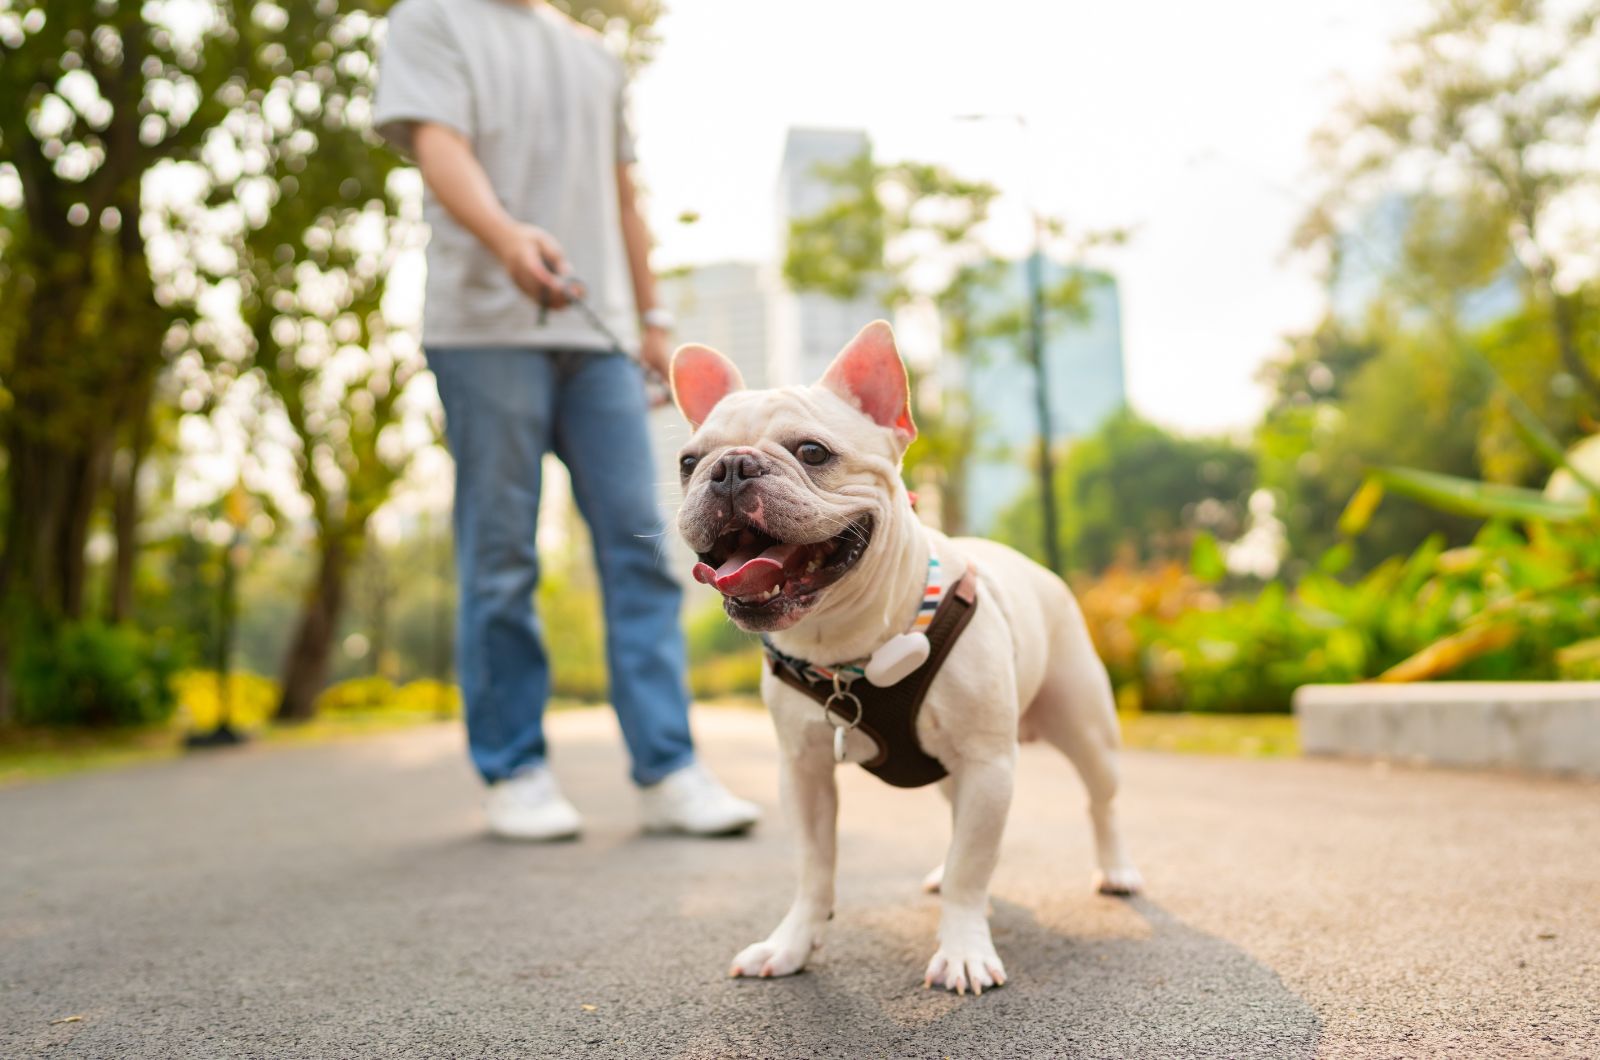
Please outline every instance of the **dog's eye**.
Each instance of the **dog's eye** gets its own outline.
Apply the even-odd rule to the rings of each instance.
[[[686,454],[680,457],[679,465],[681,475],[686,478],[692,474],[699,461],[699,457],[691,454]]]
[[[827,462],[833,455],[826,447],[816,441],[808,441],[800,444],[795,450],[796,454],[803,463],[812,466],[819,466]]]

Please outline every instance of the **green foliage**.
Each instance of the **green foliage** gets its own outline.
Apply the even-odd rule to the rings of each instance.
[[[317,711],[333,714],[389,711],[397,713],[432,714],[442,717],[457,716],[461,710],[460,692],[456,686],[425,679],[399,686],[384,677],[352,678],[333,684],[318,697]]]
[[[1374,466],[1402,464],[1441,474],[1477,478],[1480,428],[1491,387],[1479,369],[1466,359],[1443,329],[1422,323],[1406,326],[1378,311],[1358,330],[1331,320],[1269,365],[1263,378],[1276,392],[1254,440],[1260,457],[1261,484],[1277,494],[1294,562],[1287,573],[1294,577],[1341,541],[1337,527],[1341,512]],[[1442,534],[1449,543],[1465,543],[1476,526],[1471,520],[1406,502],[1385,506],[1353,546],[1356,569],[1369,571],[1388,556],[1410,553],[1431,535]]]
[[[631,69],[638,70],[653,60],[661,44],[661,37],[655,25],[667,6],[660,0],[548,0],[553,6],[603,36]]]
[[[1391,558],[1351,584],[1324,570],[1309,573],[1293,588],[1273,582],[1253,596],[1218,597],[1190,596],[1180,606],[1164,611],[1138,603],[1146,581],[1160,586],[1159,595],[1176,597],[1182,587],[1167,574],[1112,573],[1115,600],[1095,586],[1082,593],[1097,643],[1116,647],[1108,657],[1121,702],[1149,710],[1239,713],[1288,710],[1294,690],[1306,683],[1344,683],[1393,676],[1507,680],[1554,679],[1579,670],[1583,655],[1570,647],[1600,626],[1600,596],[1594,589],[1600,569],[1600,540],[1587,532],[1520,531],[1492,522],[1466,548],[1448,549],[1435,537],[1406,558]]]
[[[699,659],[690,665],[689,680],[692,697],[702,701],[731,697],[755,695],[759,690],[761,674],[764,667],[764,656],[759,649],[746,649],[743,653]]]
[[[1004,268],[984,248],[980,233],[999,190],[989,184],[965,180],[945,168],[918,162],[882,164],[865,154],[839,167],[822,167],[821,174],[835,186],[833,202],[816,214],[790,222],[784,268],[785,280],[796,289],[850,300],[868,294],[890,308],[922,300],[939,305],[948,351],[958,357],[974,356],[974,340],[984,329],[977,316],[978,291],[991,287]],[[931,388],[912,381],[913,414],[920,436],[907,455],[904,470],[908,481],[937,488],[944,502],[942,516],[946,529],[959,533],[963,523],[961,500],[977,434],[977,416],[956,387],[932,400]]]
[[[1589,503],[1548,498],[1543,492],[1429,473],[1406,468],[1381,468],[1374,471],[1372,481],[1387,487],[1392,491],[1413,497],[1436,508],[1476,518],[1494,518],[1536,520],[1557,524],[1569,524],[1583,521],[1592,514]]]
[[[391,705],[396,697],[396,686],[386,678],[378,677],[353,678],[332,685],[318,697],[317,708],[318,712],[369,711],[383,709]]]
[[[169,327],[192,311],[192,291],[158,291],[147,259],[143,181],[156,167],[185,157],[198,147],[203,129],[194,103],[208,99],[224,77],[225,63],[205,64],[206,42],[171,32],[150,18],[153,5],[67,0],[45,4],[14,0],[0,7],[0,200],[16,200],[16,207],[0,206],[0,443],[6,453],[6,523],[0,534],[0,596],[11,596],[26,619],[83,613],[85,581],[84,547],[111,459],[144,420],[158,374],[172,352]]]
[[[987,344],[998,342],[1021,348],[1027,342],[1034,308],[1024,299],[1006,300],[997,285],[1008,269],[987,247],[983,232],[999,190],[989,183],[967,180],[945,167],[912,161],[883,165],[866,154],[840,166],[819,169],[835,188],[832,202],[814,215],[790,222],[784,268],[785,279],[796,289],[848,300],[868,295],[890,307],[917,303],[937,306],[942,321],[944,354],[960,363],[980,362]],[[917,488],[938,490],[940,522],[949,533],[964,533],[968,466],[975,457],[983,411],[974,407],[943,365],[938,367],[945,386],[926,386],[914,378],[911,398],[920,436],[905,457],[904,474]],[[1046,332],[1086,319],[1091,286],[1106,280],[1103,274],[1074,266],[1044,289],[1042,327]],[[1044,254],[1060,251],[1076,262],[1092,247],[1122,241],[1121,231],[1083,233],[1069,239],[1064,222],[1051,218],[1036,218]]]
[[[992,185],[966,180],[939,166],[914,162],[881,164],[865,154],[840,166],[821,166],[820,175],[834,185],[834,201],[818,213],[790,221],[784,271],[786,279],[799,290],[819,292],[849,300],[869,292],[889,305],[898,305],[921,295],[936,297],[958,279],[960,268],[981,259],[983,250],[976,237],[998,192]],[[937,268],[939,276],[929,279],[913,274]]]
[[[127,626],[113,626],[92,622],[62,624],[27,635],[19,646],[14,672],[18,721],[30,725],[112,727],[161,723],[171,717],[178,702],[172,682],[182,660],[167,639],[148,636]]]
[[[608,692],[608,674],[606,669],[600,596],[587,571],[579,572],[575,563],[570,561],[560,569],[543,572],[537,596],[539,622],[549,660],[552,691],[554,695],[592,702],[605,702]]]
[[[689,616],[684,624],[690,665],[689,678],[692,696],[702,700],[737,695],[752,695],[758,691],[764,656],[757,637],[741,630],[727,618],[720,601],[709,601]]]
[[[1336,546],[1291,591],[1282,583],[1269,584],[1255,599],[1239,598],[1156,616],[1133,595],[1132,607],[1104,600],[1105,592],[1086,595],[1085,614],[1100,627],[1096,641],[1118,646],[1111,668],[1122,698],[1152,709],[1231,711],[1284,710],[1301,684],[1365,680],[1412,681],[1441,677],[1513,680],[1570,678],[1593,672],[1598,653],[1592,633],[1600,624],[1600,494],[1584,486],[1573,501],[1498,484],[1470,481],[1411,469],[1393,468],[1376,471],[1349,505],[1339,524],[1349,534],[1367,529],[1386,487],[1444,509],[1493,520],[1477,532],[1470,547],[1447,550],[1437,534],[1406,559],[1390,558],[1351,583],[1338,578],[1350,560],[1349,541]],[[1212,557],[1197,547],[1195,577],[1205,579]],[[1576,473],[1577,450],[1572,458],[1558,454],[1553,460]]]
[[[447,717],[459,716],[462,704],[459,687],[425,678],[400,685],[383,678],[354,678],[331,685],[319,696],[318,711],[336,715],[382,713]],[[276,681],[256,673],[236,671],[228,675],[226,717],[234,726],[254,730],[269,726],[281,691]],[[172,683],[186,728],[202,731],[215,727],[225,717],[222,702],[224,689],[215,670],[185,670],[174,677]]]
[[[1600,85],[1588,76],[1600,34],[1600,5],[1591,0],[1562,5],[1536,0],[1434,0],[1431,17],[1397,47],[1389,75],[1353,95],[1321,133],[1322,157],[1334,181],[1325,201],[1306,222],[1307,242],[1335,242],[1340,213],[1397,188],[1450,188],[1450,203],[1441,209],[1420,211],[1414,227],[1446,238],[1407,239],[1407,265],[1389,278],[1411,303],[1442,322],[1459,318],[1459,294],[1496,267],[1496,256],[1515,256],[1528,307],[1574,390],[1586,393],[1592,407],[1600,405],[1600,380],[1593,349],[1581,336],[1579,319],[1592,295],[1556,278],[1600,233],[1582,206],[1600,185],[1600,170],[1593,165],[1594,130],[1600,113]]]
[[[1249,497],[1255,486],[1255,460],[1248,451],[1225,439],[1189,438],[1174,434],[1125,410],[1111,417],[1097,432],[1075,443],[1056,470],[1056,493],[1062,506],[1061,551],[1072,569],[1099,573],[1120,559],[1147,562],[1187,558],[1200,531],[1225,540],[1236,539],[1245,527]],[[1038,491],[1035,487],[1002,516],[994,537],[1037,557],[1041,532]]]

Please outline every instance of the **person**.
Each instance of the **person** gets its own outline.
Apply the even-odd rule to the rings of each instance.
[[[548,767],[542,716],[550,688],[550,667],[532,600],[540,576],[535,540],[542,457],[551,451],[566,465],[579,509],[590,529],[602,587],[610,690],[648,830],[721,835],[745,830],[758,819],[757,807],[729,793],[696,759],[689,726],[680,587],[665,566],[641,365],[615,348],[605,331],[636,347],[645,370],[665,373],[670,318],[657,306],[648,239],[632,179],[634,148],[626,116],[624,67],[598,37],[539,0],[400,0],[390,13],[373,115],[379,134],[419,166],[426,190],[423,215],[430,225],[422,343],[444,406],[447,442],[456,462],[454,533],[459,588],[458,659],[471,759],[489,787],[485,803],[490,831],[504,837],[543,840],[574,837],[582,824]],[[605,328],[601,330],[571,303],[580,292]]]

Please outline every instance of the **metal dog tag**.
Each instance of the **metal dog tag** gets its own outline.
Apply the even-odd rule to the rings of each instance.
[[[846,735],[847,729],[843,727],[835,727],[833,731],[834,758],[836,763],[844,763],[846,759]]]

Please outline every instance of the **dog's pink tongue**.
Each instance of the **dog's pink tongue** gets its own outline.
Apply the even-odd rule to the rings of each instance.
[[[696,564],[693,573],[697,581],[714,585],[723,595],[740,597],[762,594],[782,583],[787,566],[806,546],[780,543],[769,547],[757,554],[747,552],[735,553],[716,569],[705,563]]]

